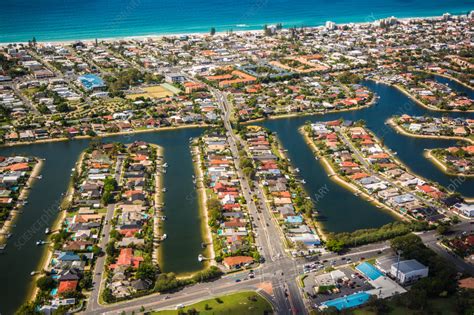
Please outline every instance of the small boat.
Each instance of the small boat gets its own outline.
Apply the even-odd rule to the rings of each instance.
[[[167,238],[167,234],[163,234],[161,240],[165,240]]]
[[[164,188],[163,187],[162,192],[166,192],[167,190],[168,189]]]
[[[33,271],[29,274],[32,276],[34,276],[36,273],[36,271]]]
[[[46,243],[42,240],[40,240],[36,242],[37,247],[38,246],[43,245]]]
[[[50,229],[48,227],[47,229],[46,227],[45,232],[46,235],[50,233]]]
[[[204,256],[201,254],[199,254],[198,257],[198,261],[200,262],[204,260]]]
[[[41,180],[39,179],[42,179],[42,175],[39,175],[34,178]]]
[[[302,184],[306,184],[306,182],[303,178],[301,181]]]
[[[315,159],[317,162],[319,160],[317,156],[316,155]]]
[[[72,172],[76,172],[74,171],[77,169],[73,168],[71,170]]]
[[[296,167],[295,172],[299,173],[300,171],[298,167],[297,169]]]
[[[168,166],[169,165],[165,162],[162,166],[163,168],[167,168]]]

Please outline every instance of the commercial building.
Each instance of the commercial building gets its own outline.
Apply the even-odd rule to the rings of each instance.
[[[413,260],[407,260],[394,263],[391,267],[390,274],[398,280],[402,284],[410,283],[416,281],[420,279],[428,276],[429,268],[420,263],[416,260],[412,259]]]

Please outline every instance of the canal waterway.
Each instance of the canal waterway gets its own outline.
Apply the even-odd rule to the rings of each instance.
[[[300,173],[306,181],[305,187],[316,203],[325,230],[333,232],[349,231],[380,226],[397,219],[389,212],[381,210],[330,180],[320,162],[315,160],[314,155],[297,129],[307,121],[311,122],[343,118],[350,120],[365,120],[368,126],[388,147],[397,152],[400,159],[416,173],[445,186],[455,185],[455,190],[467,197],[474,197],[474,187],[472,178],[460,181],[453,177],[445,175],[422,155],[425,148],[446,147],[455,144],[455,141],[406,137],[398,134],[384,123],[390,116],[404,114],[441,116],[447,113],[431,112],[419,106],[394,87],[367,81],[363,83],[381,98],[371,107],[357,111],[316,116],[297,117],[264,121],[259,123],[277,133],[294,166],[300,169]],[[35,246],[36,240],[45,239],[44,230],[51,225],[58,215],[57,208],[67,187],[71,171],[81,151],[87,147],[89,140],[76,140],[65,142],[56,142],[4,148],[0,148],[0,156],[17,154],[35,156],[46,159],[42,171],[43,179],[36,182],[32,189],[23,213],[19,215],[5,253],[0,256],[0,281],[5,284],[0,288],[0,313],[11,314],[23,301],[32,285],[29,273],[36,268],[45,248]],[[165,160],[169,166],[164,177],[164,184],[168,191],[165,195],[165,220],[164,231],[169,237],[162,245],[162,260],[160,264],[163,271],[181,273],[199,270],[202,266],[197,260],[197,255],[203,252],[201,245],[203,239],[196,191],[192,182],[193,168],[189,145],[189,138],[199,136],[203,129],[181,129],[104,138],[104,142],[117,141],[128,143],[139,140],[157,144],[163,146]],[[454,117],[473,117],[465,113],[448,113]]]
[[[0,256],[0,282],[4,284],[0,288],[0,314],[12,314],[20,306],[32,287],[30,272],[36,269],[45,249],[41,246],[36,246],[36,241],[46,239],[44,232],[46,228],[50,227],[59,214],[57,210],[68,185],[71,171],[81,152],[88,146],[89,140],[75,140],[66,142],[55,142],[5,148],[0,149],[0,155],[23,155],[34,156],[46,159],[41,171],[42,179],[35,182],[28,198],[28,203],[19,216],[4,254]],[[164,148],[164,157],[169,166],[166,174],[163,174],[163,183],[166,188],[164,213],[167,218],[164,225],[164,232],[168,237],[162,244],[160,254],[166,258],[161,260],[160,266],[164,272],[172,271],[178,273],[191,272],[201,269],[202,265],[196,257],[204,251],[201,247],[202,237],[197,195],[192,181],[193,167],[188,138],[199,136],[202,130],[194,128],[165,131],[154,133],[142,133],[124,136],[115,136],[102,139],[103,143],[115,141],[126,143],[141,141],[158,144]]]
[[[444,174],[432,163],[423,156],[423,150],[454,145],[457,141],[437,139],[426,139],[402,136],[384,122],[393,115],[401,115],[405,113],[412,115],[429,115],[436,116],[447,115],[455,117],[473,117],[474,115],[465,113],[444,113],[429,111],[418,105],[394,87],[365,80],[364,85],[380,97],[373,106],[361,110],[314,116],[304,116],[264,121],[258,124],[264,126],[277,133],[283,145],[288,151],[288,155],[294,166],[300,169],[300,173],[306,182],[305,187],[315,202],[317,209],[320,213],[321,222],[324,229],[330,232],[352,231],[358,229],[376,227],[396,220],[392,213],[379,209],[369,202],[358,197],[328,178],[327,173],[320,162],[315,160],[314,155],[298,130],[306,122],[327,121],[341,118],[354,121],[365,120],[368,128],[374,132],[392,150],[396,152],[401,161],[407,165],[413,172],[461,193],[468,198],[474,196],[474,179],[461,179]],[[456,82],[448,81],[453,89],[464,87]]]

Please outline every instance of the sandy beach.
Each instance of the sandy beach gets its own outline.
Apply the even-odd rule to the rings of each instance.
[[[40,40],[36,42],[39,44],[56,44],[61,45],[72,44],[80,41],[84,43],[95,43],[97,39],[100,42],[109,42],[121,40],[134,40],[138,41],[151,40],[158,40],[170,37],[178,38],[184,36],[202,38],[211,37],[209,31],[204,31],[200,32],[175,32],[157,34],[153,33],[142,35],[131,35],[97,38],[85,38],[83,39],[79,38],[60,40]],[[263,34],[263,26],[266,24],[271,24],[274,22],[268,21],[269,22],[260,24],[258,29],[236,30],[232,30],[233,34],[241,35],[250,34]],[[398,18],[400,22],[405,22],[424,20],[440,20],[442,17],[438,15],[432,16],[406,17]],[[368,25],[373,23],[373,21],[369,22],[366,21],[362,22],[346,22],[338,23],[336,24],[342,26],[359,25]],[[0,47],[17,44],[28,45],[28,41],[17,41],[15,42],[4,42],[0,43]],[[304,26],[305,29],[312,30],[316,30],[324,28],[326,26],[322,24],[320,25],[312,25]],[[213,37],[225,36],[229,33],[229,29],[222,31],[217,31]],[[284,32],[289,32],[289,29],[295,25],[291,25],[285,26],[284,24],[283,29]]]

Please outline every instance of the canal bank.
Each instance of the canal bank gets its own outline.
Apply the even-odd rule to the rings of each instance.
[[[418,138],[435,139],[454,140],[461,141],[465,141],[470,143],[474,143],[474,140],[471,139],[466,137],[452,136],[446,136],[438,135],[440,136],[430,135],[424,135],[411,133],[402,128],[400,125],[395,122],[393,118],[389,118],[387,121],[387,124],[394,128],[397,132],[405,136],[410,137]]]
[[[405,216],[389,207],[385,204],[381,202],[377,199],[365,192],[354,184],[342,178],[334,169],[333,165],[323,153],[319,150],[314,142],[310,137],[303,127],[301,127],[300,131],[308,145],[318,157],[320,159],[328,173],[330,178],[339,184],[352,192],[358,196],[363,198],[372,204],[379,209],[382,209],[396,216],[401,220],[410,222],[410,220]]]
[[[8,219],[4,222],[2,227],[0,230],[0,245],[7,246],[9,235],[13,230],[18,217],[21,213],[24,206],[23,201],[27,201],[31,190],[33,185],[40,175],[41,170],[44,162],[40,159],[35,158],[35,164],[29,175],[29,177],[21,191],[16,202],[16,209],[12,209],[9,214]]]
[[[474,174],[468,174],[468,175],[460,173],[453,173],[449,171],[445,163],[444,163],[433,154],[433,149],[429,149],[431,150],[426,150],[424,154],[427,159],[433,163],[441,170],[446,174],[450,176],[461,177],[474,177]]]
[[[0,289],[1,300],[0,313],[13,314],[35,287],[29,272],[37,269],[46,248],[36,245],[36,241],[45,239],[44,230],[52,226],[55,220],[61,220],[58,211],[69,183],[71,171],[81,153],[89,145],[90,139],[77,139],[77,140],[62,142],[36,143],[26,146],[4,147],[0,149],[0,155],[27,155],[45,159],[42,171],[42,180],[36,182],[28,198],[28,203],[23,209],[23,213],[19,216],[6,250],[0,261],[0,269],[9,271],[0,273],[0,280],[9,285]],[[186,128],[152,133],[144,133],[109,137],[100,140],[106,142],[118,141],[124,143],[143,141],[160,145],[164,148],[165,158],[169,165],[167,173],[163,175],[163,183],[167,190],[164,210],[167,217],[164,226],[164,233],[170,232],[162,247],[163,256],[167,259],[163,270],[179,273],[193,272],[202,269],[202,264],[197,261],[197,257],[202,251],[201,217],[199,213],[195,188],[192,181],[193,167],[188,144],[189,138],[199,136],[203,129]]]
[[[463,112],[449,113],[432,112],[421,107],[406,95],[394,87],[372,81],[363,81],[363,85],[367,87],[379,97],[373,106],[357,111],[341,113],[335,113],[319,116],[296,117],[284,119],[269,120],[257,123],[277,133],[279,138],[286,149],[293,165],[301,170],[301,175],[306,181],[305,186],[311,197],[315,199],[317,208],[321,215],[321,223],[326,231],[333,232],[351,231],[362,228],[379,227],[394,220],[393,216],[361,199],[329,179],[321,161],[315,161],[313,154],[298,131],[307,121],[311,122],[341,119],[356,121],[361,119],[366,121],[367,127],[389,148],[397,154],[397,158],[413,172],[451,189],[455,189],[468,198],[474,196],[474,180],[469,178],[462,181],[458,181],[440,171],[436,166],[426,160],[423,154],[425,149],[453,146],[457,140],[433,138],[435,139],[408,137],[395,131],[392,127],[384,124],[390,117],[406,113],[410,115],[425,115],[436,116],[447,115],[453,117],[471,117],[472,114]],[[327,193],[322,196],[317,192],[326,187]]]
[[[394,221],[394,217],[353,194],[330,180],[320,161],[315,161],[313,154],[298,131],[305,121],[333,120],[341,118],[354,121],[364,119],[368,126],[387,147],[398,153],[397,157],[415,173],[439,183],[448,188],[452,187],[465,196],[474,197],[474,179],[458,181],[440,171],[436,166],[428,162],[423,155],[425,149],[453,146],[457,141],[441,139],[419,139],[398,134],[384,122],[392,116],[404,114],[441,116],[441,114],[423,109],[394,87],[369,81],[362,83],[380,97],[372,106],[357,111],[281,119],[269,120],[258,123],[276,132],[293,166],[299,168],[309,195],[314,199],[325,231],[336,232],[352,231],[363,228],[378,227]],[[71,141],[55,142],[0,148],[0,155],[18,154],[46,158],[42,173],[43,179],[35,184],[28,199],[29,203],[24,208],[24,213],[19,217],[7,250],[0,260],[0,269],[9,271],[1,273],[0,280],[9,285],[0,288],[1,299],[0,312],[10,314],[23,302],[29,287],[33,286],[30,272],[36,268],[44,249],[35,245],[36,240],[44,238],[44,229],[50,226],[58,215],[57,211],[67,187],[70,173],[78,156],[88,145],[90,139],[79,139]],[[204,266],[195,259],[201,252],[202,235],[197,193],[192,180],[193,166],[188,139],[201,135],[202,129],[180,129],[149,133],[143,133],[109,137],[103,140],[127,143],[139,140],[160,145],[164,148],[169,167],[162,181],[168,191],[165,195],[165,214],[167,218],[163,231],[169,235],[162,248],[166,261],[163,266],[164,271],[182,273],[198,271]],[[442,113],[452,117],[473,117],[467,113]],[[324,195],[319,191],[328,191]]]

